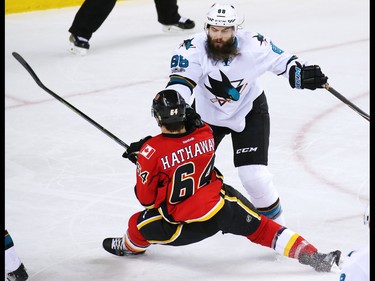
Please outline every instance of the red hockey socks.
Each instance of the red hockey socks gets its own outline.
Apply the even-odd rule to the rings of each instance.
[[[137,213],[131,216],[128,223],[128,228],[127,232],[124,236],[124,242],[125,246],[128,250],[133,252],[136,253],[144,252],[146,249],[150,244],[142,235],[138,229],[137,226],[137,222],[138,216],[142,213],[140,212]]]
[[[262,215],[261,216],[261,223],[259,227],[252,235],[246,236],[249,240],[253,242],[267,247],[272,248],[278,253],[288,257],[297,259],[302,252],[310,254],[317,251],[316,248],[297,233],[283,226],[278,224],[272,220]]]

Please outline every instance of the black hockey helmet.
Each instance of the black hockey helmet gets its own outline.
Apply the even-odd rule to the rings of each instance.
[[[163,125],[176,123],[180,122],[184,122],[186,119],[186,103],[182,96],[175,90],[169,89],[165,89],[167,90],[163,90],[156,94],[155,99],[154,97],[151,110],[152,116],[156,119],[159,126]]]

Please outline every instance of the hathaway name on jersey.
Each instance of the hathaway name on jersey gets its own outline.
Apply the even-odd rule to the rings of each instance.
[[[208,152],[214,151],[215,147],[213,138],[201,141],[185,147],[177,150],[170,153],[170,155],[166,155],[160,158],[162,164],[164,169],[167,169],[191,159],[197,157],[198,155],[202,155]],[[146,159],[150,159],[150,157],[155,153],[155,149],[149,145],[146,145],[144,149],[140,152]],[[184,143],[188,143],[194,140],[196,138],[192,137],[184,141]]]

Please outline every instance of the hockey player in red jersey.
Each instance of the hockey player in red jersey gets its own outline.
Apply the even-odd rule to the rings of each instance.
[[[296,259],[301,263],[312,266],[316,271],[329,272],[334,264],[338,265],[341,253],[338,249],[327,254],[319,253],[314,246],[297,233],[281,225],[259,213],[249,200],[233,187],[223,182],[223,177],[215,167],[215,145],[211,127],[200,120],[200,116],[189,106],[177,91],[167,89],[158,93],[153,101],[152,112],[162,133],[154,137],[149,136],[132,144],[122,156],[137,164],[135,192],[137,198],[145,209],[132,215],[128,222],[128,228],[123,237],[104,239],[103,246],[105,250],[115,255],[122,256],[143,254],[151,244],[158,244],[174,246],[187,245],[201,241],[219,232],[243,236],[252,242],[274,249],[279,254]]]

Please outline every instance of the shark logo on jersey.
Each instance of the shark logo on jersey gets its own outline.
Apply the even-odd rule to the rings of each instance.
[[[267,43],[268,45],[268,43],[265,37],[259,33],[258,34],[253,36],[253,38],[256,38],[260,43],[261,46],[264,42],[266,46]]]
[[[183,41],[183,43],[178,47],[180,48],[184,47],[187,51],[190,48],[196,48],[192,43],[192,41],[194,38],[190,39],[188,39]]]
[[[218,102],[221,106],[225,104],[227,102],[238,101],[240,97],[240,93],[244,85],[242,83],[243,79],[231,82],[227,76],[221,71],[220,72],[222,80],[223,81],[220,81],[216,80],[209,76],[208,77],[211,87],[205,85],[206,89],[210,91],[212,94],[216,96],[216,98],[211,99],[211,102]],[[236,82],[238,83],[237,87],[232,86],[232,82]]]

